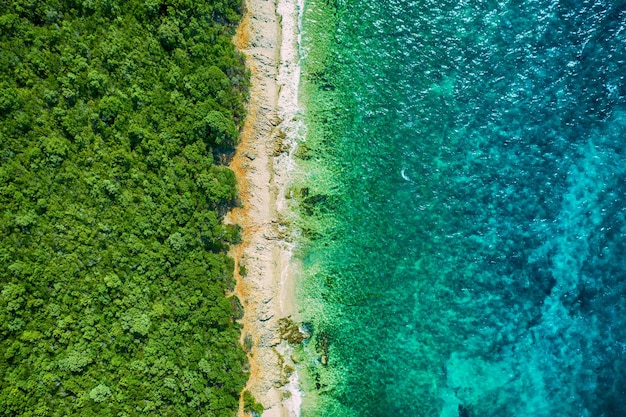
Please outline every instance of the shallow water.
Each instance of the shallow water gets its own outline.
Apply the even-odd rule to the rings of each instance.
[[[309,133],[300,150],[302,177],[295,193],[301,199],[302,227],[308,239],[302,252],[305,274],[299,295],[304,319],[312,324],[315,336],[307,348],[304,416],[595,416],[623,416],[626,408],[626,230],[625,217],[626,71],[626,3],[603,1],[504,1],[310,0],[303,21],[303,88]]]

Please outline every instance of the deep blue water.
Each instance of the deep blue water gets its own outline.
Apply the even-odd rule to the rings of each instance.
[[[508,416],[611,417],[626,416],[626,81],[626,3],[614,1],[504,1],[310,0],[304,15],[303,86],[309,134],[301,152],[300,165],[309,182],[300,183],[304,233],[309,237],[302,254],[306,276],[300,292],[303,318],[311,323],[315,337],[307,348],[311,358],[304,366],[309,376],[304,416],[345,416],[504,417]]]

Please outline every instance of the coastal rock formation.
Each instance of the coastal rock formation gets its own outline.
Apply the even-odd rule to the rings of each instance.
[[[296,119],[299,69],[297,60],[298,4],[293,0],[247,0],[246,13],[233,42],[246,56],[252,84],[247,118],[236,154],[231,166],[237,176],[242,207],[233,210],[226,220],[243,226],[243,242],[232,250],[238,273],[235,292],[242,301],[245,310],[242,341],[250,360],[251,377],[246,388],[265,409],[263,417],[289,417],[299,415],[300,395],[289,343],[281,337],[281,320],[293,314],[293,284],[291,276],[292,244],[282,218],[286,207],[285,191],[292,164],[291,156],[295,149],[294,137],[298,129]],[[244,416],[243,408],[239,415]]]

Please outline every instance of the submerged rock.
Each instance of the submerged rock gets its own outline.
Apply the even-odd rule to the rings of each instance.
[[[302,329],[298,323],[294,322],[291,318],[287,317],[288,318],[282,318],[278,320],[279,328],[279,333],[281,340],[285,340],[291,344],[300,344],[305,340],[311,337],[310,333]]]

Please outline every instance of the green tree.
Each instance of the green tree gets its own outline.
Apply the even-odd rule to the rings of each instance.
[[[233,172],[219,164],[221,152],[231,152],[243,120],[247,81],[243,61],[231,44],[238,4],[223,1],[63,0],[39,1],[15,0],[0,6],[0,259],[0,416],[62,415],[69,416],[143,415],[149,413],[166,416],[234,415],[246,379],[245,356],[239,345],[238,304],[225,296],[233,286],[233,261],[225,255],[231,242],[237,241],[238,228],[222,225],[223,215],[237,197]]]

